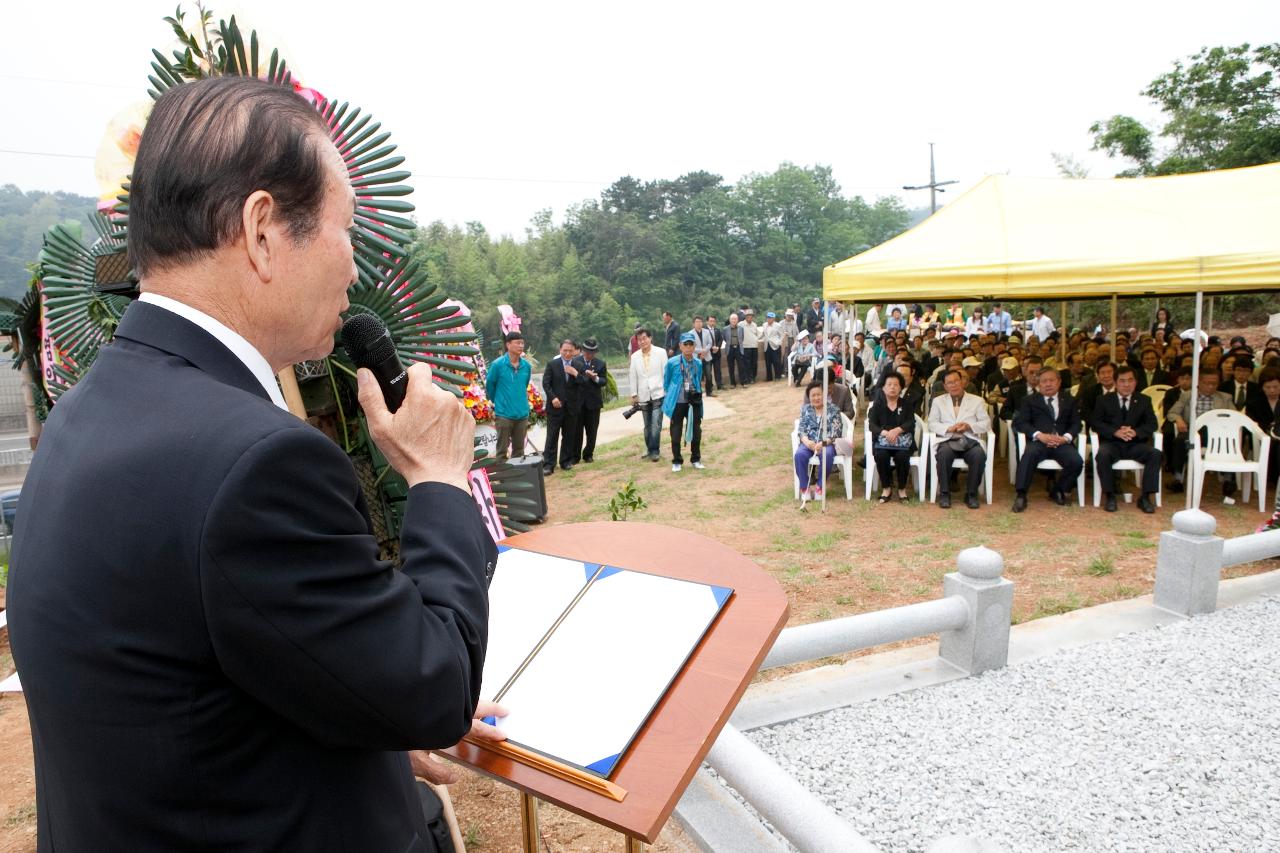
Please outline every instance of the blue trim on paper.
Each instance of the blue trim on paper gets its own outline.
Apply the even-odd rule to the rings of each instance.
[[[721,608],[733,592],[732,588],[711,585],[710,590],[715,599],[717,604],[717,608]]]
[[[512,549],[512,546],[501,544],[497,544],[498,554]]]
[[[602,580],[625,570],[610,566],[602,567],[602,569],[597,580]]]
[[[607,777],[620,757],[620,753],[617,753],[587,765],[586,769]]]
[[[597,572],[601,567],[601,563],[591,563],[585,562],[583,563],[586,581],[590,582]]]
[[[482,718],[482,722],[492,726],[496,725],[497,716],[487,716]]]

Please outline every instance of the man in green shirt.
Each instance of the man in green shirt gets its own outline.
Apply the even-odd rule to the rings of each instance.
[[[505,339],[506,355],[498,359],[489,366],[486,379],[486,396],[493,403],[497,433],[497,461],[502,462],[507,460],[509,446],[513,456],[523,456],[530,409],[527,390],[531,375],[531,364],[523,358],[525,344],[520,332],[510,332]]]

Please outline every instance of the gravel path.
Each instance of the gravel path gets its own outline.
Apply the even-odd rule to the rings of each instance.
[[[1280,851],[1280,596],[1190,620],[1063,652],[1003,670],[869,702],[749,733],[749,737],[828,803],[882,851],[921,851],[940,836],[961,835],[991,839],[1008,851]]]

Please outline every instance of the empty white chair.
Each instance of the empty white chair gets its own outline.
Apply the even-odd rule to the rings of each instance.
[[[1205,473],[1210,470],[1221,473],[1235,473],[1240,475],[1243,502],[1249,502],[1251,479],[1255,474],[1258,481],[1258,503],[1260,512],[1265,512],[1265,497],[1271,437],[1252,420],[1242,413],[1227,409],[1212,409],[1195,418],[1196,429],[1191,438],[1191,451],[1189,455],[1193,488],[1193,507],[1199,507]],[[1252,435],[1253,459],[1245,457],[1241,434],[1246,430]],[[1202,428],[1207,432],[1202,446],[1199,432]]]
[[[1089,437],[1093,471],[1093,504],[1095,508],[1101,505],[1102,486],[1098,474],[1098,455],[1100,448],[1100,439],[1097,433],[1091,431]],[[1139,493],[1144,465],[1134,460],[1123,459],[1115,462],[1112,466],[1114,471],[1130,471],[1134,472]],[[1155,449],[1163,451],[1164,438],[1162,433],[1158,431],[1152,436]],[[1162,471],[1155,494],[1155,503],[1157,507],[1162,507]]]
[[[990,505],[993,499],[993,477],[996,437],[994,430],[988,432],[982,440],[985,444],[986,457],[984,474],[981,487],[985,493],[986,503]],[[928,464],[934,467],[932,478],[930,482],[930,502],[937,503],[938,488],[939,479],[950,476],[949,472],[938,471],[936,465],[936,455],[931,452]],[[952,461],[952,468],[956,470],[968,471],[968,464],[962,459],[957,458]]]
[[[1162,428],[1164,423],[1163,408],[1164,398],[1166,393],[1172,386],[1161,384],[1155,384],[1146,387],[1141,392],[1150,399],[1156,416],[1157,424],[1157,429]]]

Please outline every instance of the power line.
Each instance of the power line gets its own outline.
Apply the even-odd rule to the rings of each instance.
[[[33,82],[51,83],[63,85],[84,86],[129,90],[144,93],[145,89],[143,85],[128,85],[121,83],[115,83],[81,80],[72,80],[31,76],[6,74],[0,74],[0,79],[6,79]]]
[[[72,154],[68,153],[48,152],[20,150],[0,148],[0,153],[30,156],[38,156],[64,158],[93,160],[97,158],[92,155]]]

